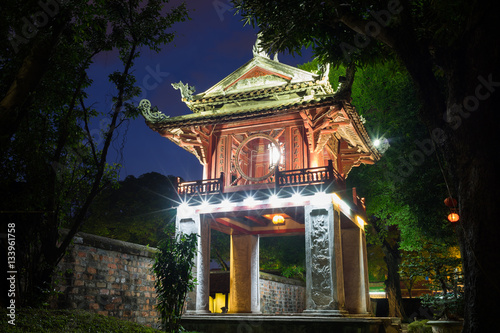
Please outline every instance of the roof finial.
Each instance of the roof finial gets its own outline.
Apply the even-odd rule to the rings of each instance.
[[[181,80],[180,82],[176,83],[172,83],[173,88],[177,89],[175,90],[180,90],[182,99],[183,101],[188,102],[192,100],[193,99],[193,95],[195,91],[195,87],[193,86],[189,86],[189,84],[183,84]]]
[[[255,43],[253,47],[253,55],[254,57],[259,56],[267,58],[269,58],[268,54],[265,52],[261,46],[261,42],[260,38],[262,34],[260,31],[257,35],[257,38]]]

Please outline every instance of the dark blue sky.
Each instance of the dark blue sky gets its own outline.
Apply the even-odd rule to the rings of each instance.
[[[187,0],[191,20],[176,24],[173,28],[178,34],[173,43],[164,47],[159,54],[148,51],[143,52],[136,62],[134,74],[143,91],[142,96],[135,101],[137,105],[141,98],[147,98],[165,114],[171,116],[186,114],[191,112],[181,100],[180,92],[172,87],[171,83],[182,81],[196,87],[196,93],[203,92],[231,73],[252,58],[252,47],[256,39],[256,31],[250,26],[244,26],[240,16],[235,16],[228,0]],[[118,156],[116,152],[122,144],[122,136],[117,139],[110,154],[109,163],[120,162],[123,166],[120,175],[122,179],[129,175],[139,176],[145,173],[154,171],[166,175],[173,175],[182,177],[186,180],[202,179],[202,167],[194,156],[147,127],[143,118],[139,117],[129,123],[122,156]],[[112,88],[106,86],[108,73],[121,67],[116,53],[108,53],[97,57],[90,74],[96,83],[96,87],[89,91],[97,109],[109,109],[111,105]],[[306,51],[302,57],[279,54],[279,61],[294,66],[311,60],[311,52]],[[96,129],[101,125],[95,124]]]

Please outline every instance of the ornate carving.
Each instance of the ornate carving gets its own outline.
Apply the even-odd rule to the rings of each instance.
[[[300,158],[301,146],[300,148],[301,143],[300,136],[300,132],[298,128],[294,128],[292,136],[292,165],[292,169],[299,169],[301,168],[300,163]]]
[[[233,90],[245,89],[254,87],[259,86],[265,86],[278,85],[289,82],[285,79],[274,75],[262,75],[264,76],[255,76],[242,79],[237,82],[227,89],[228,91]],[[257,75],[260,73],[255,73]]]
[[[265,52],[261,46],[261,42],[260,38],[261,34],[260,32],[258,35],[255,43],[252,50],[253,51],[253,55],[254,57],[259,56],[267,58],[269,58],[269,55]]]
[[[160,122],[160,121],[168,119],[170,117],[157,110],[157,107],[151,107],[151,103],[148,99],[145,99],[141,100],[138,107],[145,119],[150,122]]]
[[[311,212],[311,220],[312,224],[311,235],[311,269],[312,285],[311,292],[312,300],[316,305],[322,309],[329,309],[332,301],[331,292],[333,286],[331,284],[332,281],[331,276],[331,260],[329,250],[329,245],[331,241],[329,238],[328,215],[328,211],[324,209],[316,209]]]
[[[189,86],[189,84],[183,84],[181,80],[180,82],[176,83],[172,83],[173,88],[177,90],[180,90],[182,99],[184,101],[190,101],[193,99],[193,95],[195,91],[195,87],[193,86]]]
[[[219,174],[222,172],[224,172],[224,164],[225,146],[226,138],[222,138],[220,141],[219,146]]]

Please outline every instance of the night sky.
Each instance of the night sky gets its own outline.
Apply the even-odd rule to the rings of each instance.
[[[181,100],[180,91],[173,88],[170,84],[181,81],[197,87],[195,94],[203,92],[244,64],[252,58],[252,48],[256,39],[256,31],[250,26],[244,26],[240,16],[235,16],[228,0],[187,0],[191,20],[175,24],[173,28],[177,32],[177,36],[172,44],[164,46],[159,54],[145,50],[136,61],[134,74],[143,91],[141,96],[134,101],[137,105],[142,98],[147,98],[166,115],[174,116],[192,113]],[[122,156],[118,155],[119,147],[123,145],[122,135],[115,140],[108,159],[109,163],[119,162],[123,167],[120,173],[121,180],[129,175],[138,176],[152,171],[167,175],[179,176],[187,180],[202,179],[202,166],[194,156],[147,127],[142,116],[129,122],[128,128],[122,128],[121,133],[127,132]],[[113,89],[107,85],[107,75],[113,70],[120,69],[121,65],[116,53],[111,52],[98,56],[89,74],[96,86],[89,90],[90,99],[98,110],[110,109]],[[301,57],[282,54],[278,56],[280,62],[294,66],[312,60],[311,52],[306,49]],[[98,129],[101,125],[97,122],[94,126]],[[105,119],[100,124],[106,124]]]

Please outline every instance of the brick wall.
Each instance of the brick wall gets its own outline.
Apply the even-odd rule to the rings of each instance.
[[[82,309],[104,315],[117,317],[154,327],[159,327],[159,316],[155,308],[156,300],[156,294],[154,286],[154,276],[151,271],[155,249],[144,246],[83,233],[79,233],[74,239],[74,243],[59,265],[59,273],[56,277],[57,281],[57,290],[61,293],[52,302],[52,307],[58,308]],[[305,309],[305,283],[261,272],[260,275],[261,311],[266,314],[299,313]]]
[[[155,309],[156,299],[154,284],[154,276],[151,271],[155,249],[139,245],[83,233],[79,233],[74,239],[74,244],[59,265],[60,274],[56,277],[60,294],[52,303],[53,307],[81,309],[109,316],[113,316],[151,326],[158,327],[159,317]]]
[[[260,275],[260,305],[262,313],[271,314],[294,313],[301,313],[305,308],[305,283],[297,280],[289,279],[261,272]]]

